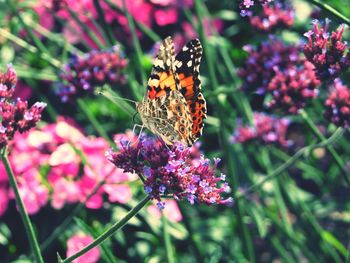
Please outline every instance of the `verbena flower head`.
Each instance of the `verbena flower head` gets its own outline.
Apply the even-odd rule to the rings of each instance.
[[[0,149],[4,148],[13,137],[17,131],[21,133],[25,132],[36,126],[37,122],[40,120],[42,111],[46,106],[46,104],[42,102],[37,102],[28,109],[28,102],[18,99],[13,102],[13,97],[15,86],[17,82],[17,75],[12,66],[8,66],[6,73],[0,73],[0,114],[1,118],[0,129]]]
[[[334,89],[330,93],[325,103],[326,109],[324,114],[326,119],[327,119],[333,123],[337,126],[344,127],[350,127],[350,91],[347,86],[343,85],[340,79],[335,79],[334,84]]]
[[[241,0],[239,4],[240,14],[243,17],[247,16],[251,16],[253,12],[252,13],[253,6],[254,8],[255,3],[258,3],[260,5],[265,5],[268,3],[274,1],[272,0]]]
[[[127,140],[122,143],[121,151],[117,152],[108,151],[107,157],[113,164],[127,172],[135,172],[140,176],[145,178],[144,183],[144,190],[152,199],[156,199],[158,208],[163,209],[165,204],[161,201],[161,197],[173,197],[177,200],[181,200],[185,199],[192,204],[196,203],[215,204],[228,204],[232,203],[232,198],[224,199],[221,197],[221,193],[230,191],[228,185],[224,182],[219,186],[219,181],[224,181],[224,177],[220,178],[215,176],[215,172],[219,159],[215,159],[212,167],[209,160],[199,153],[198,145],[191,148],[187,148],[177,142],[170,148],[158,139],[143,136],[138,142],[131,142],[129,145]]]
[[[279,1],[273,1],[271,4],[262,6],[262,11],[256,14],[249,17],[250,24],[256,29],[260,31],[267,32],[271,32],[279,28],[286,28],[291,27],[294,23],[294,15],[295,17],[294,11],[289,2]]]
[[[271,109],[278,109],[284,112],[292,114],[297,114],[300,109],[304,108],[307,102],[311,99],[317,97],[319,92],[318,88],[321,82],[316,78],[314,71],[314,66],[310,62],[306,61],[301,66],[297,66],[291,67],[283,71],[277,72],[275,76],[270,81],[267,88],[273,99],[267,103],[267,107]]]
[[[330,33],[328,32],[329,26],[329,21],[327,18],[324,24],[325,25],[321,26],[318,20],[313,20],[313,28],[304,34],[307,37],[308,41],[303,48],[307,60],[314,64],[318,79],[323,80],[331,80],[337,77],[350,66],[350,53],[346,51],[348,48],[348,44],[346,41],[342,41],[342,37],[345,25],[341,25],[338,29]]]
[[[127,60],[122,57],[119,48],[115,46],[111,49],[106,51],[100,51],[94,50],[81,57],[73,56],[65,66],[61,74],[62,79],[65,83],[59,87],[57,92],[64,102],[65,101],[87,94],[92,93],[96,87],[106,84],[112,85],[116,83],[125,83],[125,75],[121,72],[127,65]]]
[[[300,51],[298,46],[284,44],[280,39],[271,38],[269,41],[263,42],[256,47],[249,45],[244,47],[245,51],[248,52],[248,57],[242,68],[239,69],[238,74],[243,80],[242,90],[249,92],[253,92],[263,96],[266,95],[268,85],[270,81],[277,73],[289,68],[302,61],[300,55]]]
[[[291,141],[286,138],[288,128],[290,124],[289,119],[285,118],[276,118],[263,113],[254,113],[253,120],[253,125],[243,125],[241,121],[239,122],[237,127],[234,133],[230,138],[230,143],[247,143],[251,142],[256,141],[266,144],[276,144],[283,147],[287,147],[291,145]]]
[[[270,109],[277,109],[287,113],[295,114],[306,105],[306,102],[318,95],[318,87],[320,83],[316,78],[313,65],[305,60],[301,55],[299,47],[292,45],[287,45],[275,38],[271,38],[269,41],[261,44],[256,48],[247,45],[245,49],[249,54],[248,58],[241,69],[239,69],[238,74],[243,80],[242,88],[244,91],[253,92],[263,99],[269,96],[269,100],[264,106]]]

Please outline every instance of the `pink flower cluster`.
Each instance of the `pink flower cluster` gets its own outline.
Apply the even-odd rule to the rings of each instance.
[[[51,0],[47,1],[39,0],[34,8],[40,17],[40,24],[51,30],[54,26],[54,15],[62,20],[67,21],[63,29],[63,33],[66,39],[72,43],[77,43],[81,41],[89,43],[91,47],[96,48],[96,44],[85,34],[80,26],[71,16],[68,8],[77,15],[80,21],[82,22],[104,43],[98,29],[91,20],[98,20],[98,13],[95,7],[93,0],[79,0],[75,1],[69,0],[60,0],[62,1]],[[182,8],[193,6],[193,0],[178,0],[174,1],[164,0],[138,0],[136,1],[125,1],[127,10],[136,21],[150,28],[157,27],[162,27],[178,23],[180,13]],[[121,35],[116,37],[125,38],[125,35],[130,33],[127,20],[123,12],[124,8],[122,0],[113,0],[112,2],[120,11],[114,10],[104,1],[99,1],[103,11],[106,22],[113,28],[123,29]],[[138,36],[142,36],[142,32],[138,32]],[[117,34],[119,32],[113,32]]]
[[[92,236],[83,233],[79,233],[70,237],[67,242],[67,251],[66,256],[69,257],[71,256],[82,249],[82,248],[86,246],[94,240]],[[72,262],[75,263],[94,263],[99,261],[101,255],[100,250],[97,246],[88,252]]]
[[[270,81],[267,88],[272,96],[272,100],[268,102],[267,107],[273,109],[278,109],[291,114],[297,114],[300,109],[304,108],[307,102],[311,99],[317,97],[319,92],[318,88],[321,82],[316,78],[314,71],[314,66],[309,62],[305,60],[303,66],[299,67],[295,66],[289,68],[282,72],[277,72],[275,76]]]
[[[36,125],[41,118],[41,114],[46,106],[46,104],[42,102],[37,102],[28,109],[28,101],[23,101],[19,98],[15,101],[13,101],[13,97],[17,80],[17,75],[12,66],[8,66],[6,73],[0,73],[0,114],[1,118],[0,129],[0,150],[4,148],[13,138],[16,132],[23,133],[27,131],[36,126]]]
[[[320,83],[316,78],[313,65],[301,57],[300,51],[298,46],[286,45],[281,41],[273,38],[270,41],[262,43],[255,48],[246,45],[245,49],[249,54],[248,58],[241,69],[239,69],[238,74],[243,80],[243,90],[254,93],[263,98],[268,97],[272,98],[265,106],[270,109],[279,109],[286,113],[294,114],[304,107],[309,100],[317,96]]]
[[[291,6],[279,1],[275,1],[268,5],[264,5],[261,12],[257,13],[257,15],[253,15],[249,17],[250,24],[256,29],[260,31],[267,32],[271,32],[279,28],[286,28],[291,27],[294,23],[294,11]]]
[[[335,79],[334,84],[334,89],[330,93],[325,103],[326,109],[324,114],[326,118],[337,126],[346,127],[346,128],[350,126],[350,91],[347,86],[343,85],[340,79]]]
[[[87,137],[77,128],[69,122],[59,118],[57,123],[46,125],[39,129],[32,130],[25,134],[16,134],[10,148],[11,152],[9,158],[19,185],[21,195],[29,214],[35,214],[50,201],[51,206],[56,209],[60,209],[66,204],[71,204],[85,201],[88,195],[96,188],[99,183],[104,182],[97,192],[86,202],[86,207],[92,209],[98,209],[102,207],[106,196],[109,202],[127,203],[133,195],[127,182],[136,179],[134,175],[122,172],[113,165],[105,158],[104,153],[109,148],[109,144],[103,138]],[[8,196],[2,193],[9,193],[7,179],[1,175],[5,174],[4,167],[0,163],[0,198],[0,203],[7,204],[9,198],[14,198],[12,194]],[[1,209],[2,214],[7,209]]]
[[[324,26],[320,26],[319,20],[313,20],[313,29],[304,34],[308,39],[308,43],[305,44],[303,49],[305,56],[315,67],[317,77],[321,80],[332,80],[338,77],[343,72],[349,68],[350,64],[350,54],[348,45],[346,41],[342,41],[342,37],[344,32],[344,25],[341,25],[336,31],[328,32],[329,24],[329,20],[326,19]]]
[[[172,197],[178,200],[186,199],[192,204],[196,203],[215,204],[232,204],[232,198],[222,199],[221,194],[230,190],[229,186],[226,182],[221,186],[218,185],[219,181],[225,181],[225,174],[218,177],[215,176],[215,170],[220,159],[215,159],[213,167],[210,167],[210,161],[201,155],[196,145],[191,148],[186,148],[180,144],[175,144],[171,149],[160,140],[149,137],[143,137],[137,142],[131,142],[129,145],[128,141],[122,141],[122,149],[118,152],[109,151],[107,154],[108,159],[119,168],[123,169],[126,172],[134,172],[144,179],[144,190],[153,199],[158,201],[157,206],[161,209],[165,208],[165,203],[161,201],[161,197]]]
[[[253,125],[251,127],[250,125],[246,126],[239,122],[234,134],[230,138],[231,143],[246,143],[254,141],[258,141],[267,144],[276,144],[283,147],[287,147],[291,145],[291,141],[287,140],[286,136],[287,132],[290,122],[288,119],[284,118],[279,119],[279,118],[272,117],[263,113],[254,113]]]
[[[116,46],[111,49],[106,51],[98,51],[94,50],[86,54],[82,57],[74,56],[69,60],[68,64],[64,66],[61,76],[63,80],[68,85],[63,85],[58,88],[57,92],[61,97],[63,101],[66,101],[82,95],[86,93],[92,93],[96,87],[106,84],[112,85],[116,83],[125,83],[126,78],[122,71],[127,65],[128,61],[121,57],[119,48]]]

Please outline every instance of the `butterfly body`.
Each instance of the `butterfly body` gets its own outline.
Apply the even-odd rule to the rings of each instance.
[[[136,107],[141,117],[144,126],[154,133],[162,138],[165,143],[171,145],[177,141],[189,146],[193,144],[200,136],[203,128],[203,119],[206,118],[206,105],[202,94],[200,91],[199,66],[202,53],[202,48],[198,39],[193,40],[188,43],[176,57],[173,42],[169,36],[161,43],[158,54],[154,62],[150,78],[148,79],[147,91],[142,102],[137,103]]]

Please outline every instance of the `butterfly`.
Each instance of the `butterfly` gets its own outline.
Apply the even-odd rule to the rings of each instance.
[[[202,55],[202,47],[199,39],[194,39],[188,42],[176,56],[173,42],[170,36],[161,42],[158,53],[155,59],[147,86],[147,90],[142,101],[136,104],[136,108],[139,113],[144,126],[152,132],[160,137],[166,144],[171,145],[176,141],[180,142],[186,146],[190,146],[201,136],[207,109],[205,100],[201,92],[201,85],[199,73],[199,68]]]

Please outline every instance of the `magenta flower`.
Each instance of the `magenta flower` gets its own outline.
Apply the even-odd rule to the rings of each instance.
[[[350,91],[347,86],[343,85],[339,79],[335,79],[334,84],[334,88],[330,93],[325,103],[326,109],[324,114],[326,119],[327,119],[333,123],[337,126],[349,128],[350,124]]]
[[[256,141],[266,144],[276,144],[283,147],[287,147],[291,145],[292,142],[287,139],[287,132],[290,122],[287,118],[280,118],[272,117],[263,113],[254,113],[253,125],[244,125],[240,122],[239,122],[234,134],[231,136],[230,141],[232,143],[246,143]]]
[[[27,131],[36,126],[41,117],[41,113],[46,106],[46,104],[42,102],[37,102],[28,109],[28,102],[20,100],[19,97],[15,102],[12,99],[17,81],[17,77],[16,73],[13,69],[12,66],[8,66],[6,73],[0,73],[0,113],[1,117],[0,130],[0,149],[4,148],[13,137],[17,131],[23,133]]]
[[[69,257],[76,253],[77,252],[90,243],[94,240],[92,236],[83,233],[79,233],[71,237],[67,240],[67,252],[66,256]],[[98,247],[95,247],[88,252],[72,262],[75,263],[94,263],[99,261],[100,257],[100,251]]]
[[[302,67],[291,67],[282,72],[277,72],[275,76],[270,81],[267,88],[272,96],[272,100],[268,102],[267,107],[271,109],[278,109],[284,112],[292,114],[297,114],[300,109],[304,108],[307,102],[311,99],[317,97],[319,91],[318,89],[320,82],[316,77],[314,71],[314,67],[309,61],[305,61]]]
[[[313,29],[304,34],[308,38],[308,42],[304,46],[303,50],[306,58],[312,63],[314,64],[317,77],[321,80],[331,80],[336,78],[343,72],[349,68],[350,64],[350,57],[349,50],[347,53],[348,45],[346,41],[342,41],[342,37],[344,30],[344,25],[341,25],[336,31],[328,32],[329,24],[329,20],[326,19],[324,26],[321,26],[317,19],[313,21]]]
[[[163,211],[161,212],[155,204],[150,205],[147,209],[148,213],[152,216],[150,217],[153,218],[155,217],[159,219],[161,218],[162,214],[171,222],[178,222],[182,221],[182,215],[177,203],[175,200],[165,200],[164,203],[165,203],[165,207]]]
[[[160,210],[164,208],[165,204],[160,197],[170,196],[178,200],[186,199],[192,204],[196,203],[215,204],[228,204],[232,203],[232,198],[222,199],[221,193],[229,191],[228,183],[223,183],[221,187],[217,183],[224,178],[215,177],[215,172],[219,159],[215,159],[212,168],[210,165],[210,161],[199,154],[198,145],[191,148],[186,148],[182,145],[177,143],[171,149],[159,140],[143,136],[138,142],[131,142],[130,146],[127,140],[122,142],[122,149],[118,152],[107,151],[107,157],[113,164],[127,172],[133,172],[139,175],[144,181],[144,191],[154,199],[158,201],[157,205]]]
[[[60,86],[57,92],[59,96],[61,96],[62,101],[66,101],[83,95],[87,93],[92,93],[96,87],[106,84],[112,85],[119,82],[121,84],[125,82],[125,75],[121,72],[127,65],[127,60],[121,57],[120,51],[118,47],[114,47],[108,51],[92,51],[86,54],[82,57],[75,56],[70,59],[68,64],[64,68],[61,76],[65,84]]]
[[[260,31],[267,32],[271,32],[279,28],[286,28],[291,27],[294,23],[294,11],[289,3],[285,3],[281,1],[274,1],[269,5],[265,5],[262,7],[262,11],[256,14],[249,17],[250,24],[256,29]]]

